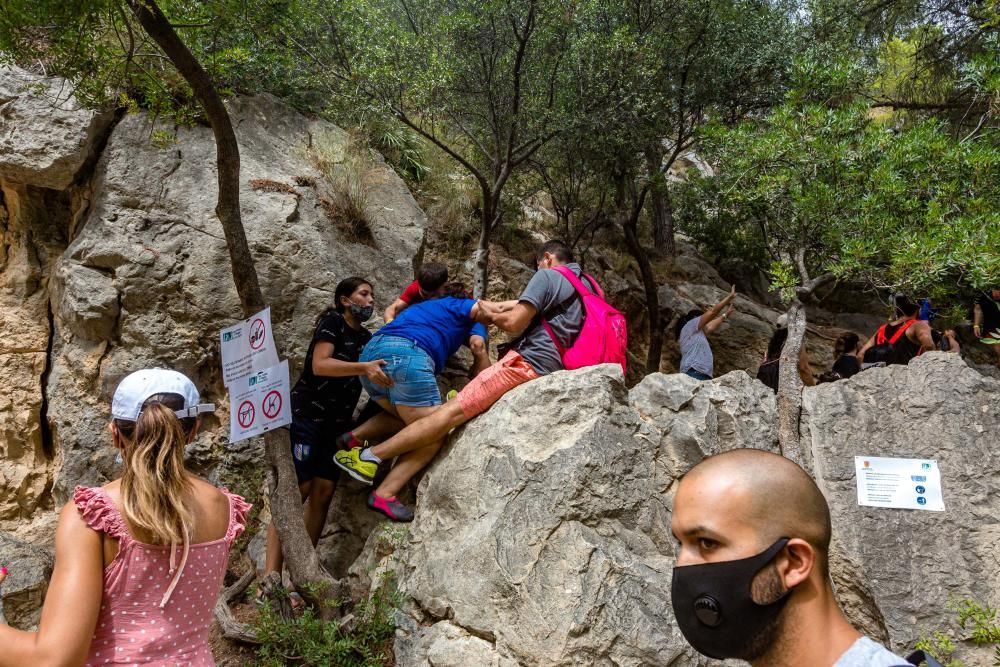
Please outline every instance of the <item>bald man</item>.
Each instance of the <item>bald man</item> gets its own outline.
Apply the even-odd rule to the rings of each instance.
[[[831,523],[827,502],[810,476],[785,457],[758,450],[740,449],[707,458],[690,470],[680,483],[674,502],[672,531],[680,546],[673,577],[672,602],[678,625],[693,648],[710,657],[744,659],[756,667],[901,667],[911,664],[861,634],[849,624],[836,602],[829,578],[828,563]]]

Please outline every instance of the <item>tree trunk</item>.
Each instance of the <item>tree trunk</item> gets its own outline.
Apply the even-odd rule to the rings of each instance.
[[[489,201],[489,197],[485,192],[481,218],[481,227],[478,245],[474,255],[475,267],[473,298],[478,299],[485,299],[487,295],[489,267],[489,258],[491,234],[495,221],[496,202]]]
[[[788,327],[788,335],[781,354],[779,365],[779,381],[777,399],[779,444],[782,455],[808,470],[801,451],[799,424],[801,413],[803,384],[798,370],[800,350],[803,344],[806,325],[806,313],[802,303],[797,298],[787,311]]]
[[[203,108],[213,131],[217,149],[218,197],[216,212],[224,231],[231,262],[233,275],[245,318],[263,308],[265,304],[241,219],[240,204],[240,159],[239,148],[230,118],[223,102],[210,78],[177,34],[154,0],[128,0],[129,7],[147,33],[161,48],[190,86]],[[328,606],[319,602],[340,595],[340,585],[322,567],[305,529],[303,512],[290,451],[288,431],[282,428],[264,435],[268,461],[272,467],[270,499],[272,517],[281,540],[292,581],[306,599],[325,610]]]
[[[637,224],[641,210],[632,210],[625,200],[623,183],[619,182],[616,197],[616,209],[624,235],[628,251],[638,264],[643,285],[647,310],[649,345],[645,373],[649,374],[659,371],[662,354],[664,333],[658,298],[658,286],[649,257],[649,253],[642,248],[638,237]]]

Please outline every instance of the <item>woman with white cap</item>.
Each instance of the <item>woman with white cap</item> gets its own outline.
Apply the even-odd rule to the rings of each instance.
[[[37,632],[23,632],[0,624],[0,667],[28,665],[101,665],[109,663],[215,665],[207,642],[213,608],[225,576],[230,546],[244,529],[249,505],[241,497],[218,489],[189,472],[184,466],[184,450],[197,434],[200,413],[215,410],[212,404],[201,404],[198,391],[187,377],[172,370],[148,369],[129,374],[118,386],[113,398],[110,431],[114,448],[120,449],[124,466],[122,477],[98,488],[78,487],[60,514],[55,541],[55,565]]]

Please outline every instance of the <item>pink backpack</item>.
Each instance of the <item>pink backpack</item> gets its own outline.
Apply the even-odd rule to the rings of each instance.
[[[581,297],[584,312],[582,328],[576,339],[569,348],[564,348],[546,320],[542,318],[542,324],[552,340],[561,357],[565,369],[571,370],[604,363],[617,363],[626,371],[627,324],[624,315],[605,302],[603,291],[590,275],[583,274],[593,286],[597,293],[589,291],[572,270],[565,266],[559,266],[554,268],[570,282]]]

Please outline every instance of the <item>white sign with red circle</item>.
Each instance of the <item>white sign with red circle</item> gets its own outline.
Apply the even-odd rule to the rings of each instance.
[[[251,317],[223,330],[220,335],[221,354],[224,384],[228,387],[238,381],[250,376],[258,371],[278,365],[278,358],[271,323],[269,306]]]
[[[287,359],[274,366],[260,370],[231,384],[229,388],[231,397],[230,442],[237,442],[291,423],[289,370]]]

